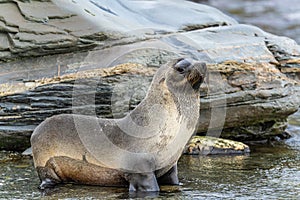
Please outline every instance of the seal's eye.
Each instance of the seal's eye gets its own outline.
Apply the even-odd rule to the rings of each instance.
[[[174,69],[178,71],[178,72],[182,74],[190,70],[190,66],[193,65],[186,59],[179,59],[175,65],[174,64]]]
[[[177,71],[181,73],[185,72],[183,71],[185,70],[181,68],[177,68]]]

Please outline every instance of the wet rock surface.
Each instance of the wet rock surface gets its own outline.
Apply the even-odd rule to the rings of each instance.
[[[24,150],[29,144],[29,138],[35,126],[46,118],[56,114],[76,112],[104,117],[121,117],[135,107],[144,97],[157,67],[172,58],[189,57],[207,62],[211,77],[201,87],[201,106],[198,133],[212,135],[241,140],[265,140],[278,137],[285,137],[286,118],[297,110],[299,106],[300,47],[291,39],[270,34],[254,26],[238,24],[235,20],[210,7],[188,2],[179,4],[175,2],[158,1],[92,1],[83,7],[80,0],[75,4],[70,1],[27,1],[0,1],[0,59],[5,62],[0,63],[0,149]],[[163,6],[168,6],[168,12],[162,12]],[[14,139],[18,139],[16,144]]]
[[[184,152],[184,154],[191,155],[231,155],[244,154],[248,154],[250,153],[250,149],[248,145],[244,144],[243,143],[225,139],[211,137],[203,136],[193,136],[190,141],[186,146]]]

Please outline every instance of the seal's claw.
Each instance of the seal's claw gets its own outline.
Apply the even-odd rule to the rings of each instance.
[[[51,188],[55,187],[56,184],[57,183],[48,178],[47,177],[44,181],[43,179],[39,187],[37,187],[41,190],[45,190],[47,188]]]

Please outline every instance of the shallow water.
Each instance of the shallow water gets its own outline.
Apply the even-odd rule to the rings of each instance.
[[[300,112],[290,117],[290,125],[288,131],[294,136],[284,142],[276,142],[270,145],[258,146],[251,146],[251,154],[243,156],[182,156],[179,162],[179,175],[182,186],[163,186],[159,194],[146,194],[156,196],[157,199],[264,199],[300,199]],[[133,197],[129,195],[126,188],[119,188],[88,186],[74,185],[69,184],[58,187],[45,193],[41,193],[37,188],[39,181],[30,157],[21,157],[17,154],[13,154],[6,152],[0,152],[0,199],[41,199],[84,199],[127,199]]]

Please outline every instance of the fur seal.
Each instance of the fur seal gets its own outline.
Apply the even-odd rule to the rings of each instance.
[[[160,67],[154,76],[152,82],[145,98],[135,109],[122,119],[103,119],[89,116],[70,114],[63,114],[51,117],[42,122],[34,131],[31,137],[34,164],[41,181],[40,189],[52,187],[60,183],[70,182],[84,184],[106,186],[129,186],[129,191],[159,191],[159,184],[179,185],[177,174],[177,162],[181,155],[184,147],[195,130],[199,115],[200,103],[199,88],[206,74],[206,63],[194,62],[187,59],[181,58],[171,61]]]

